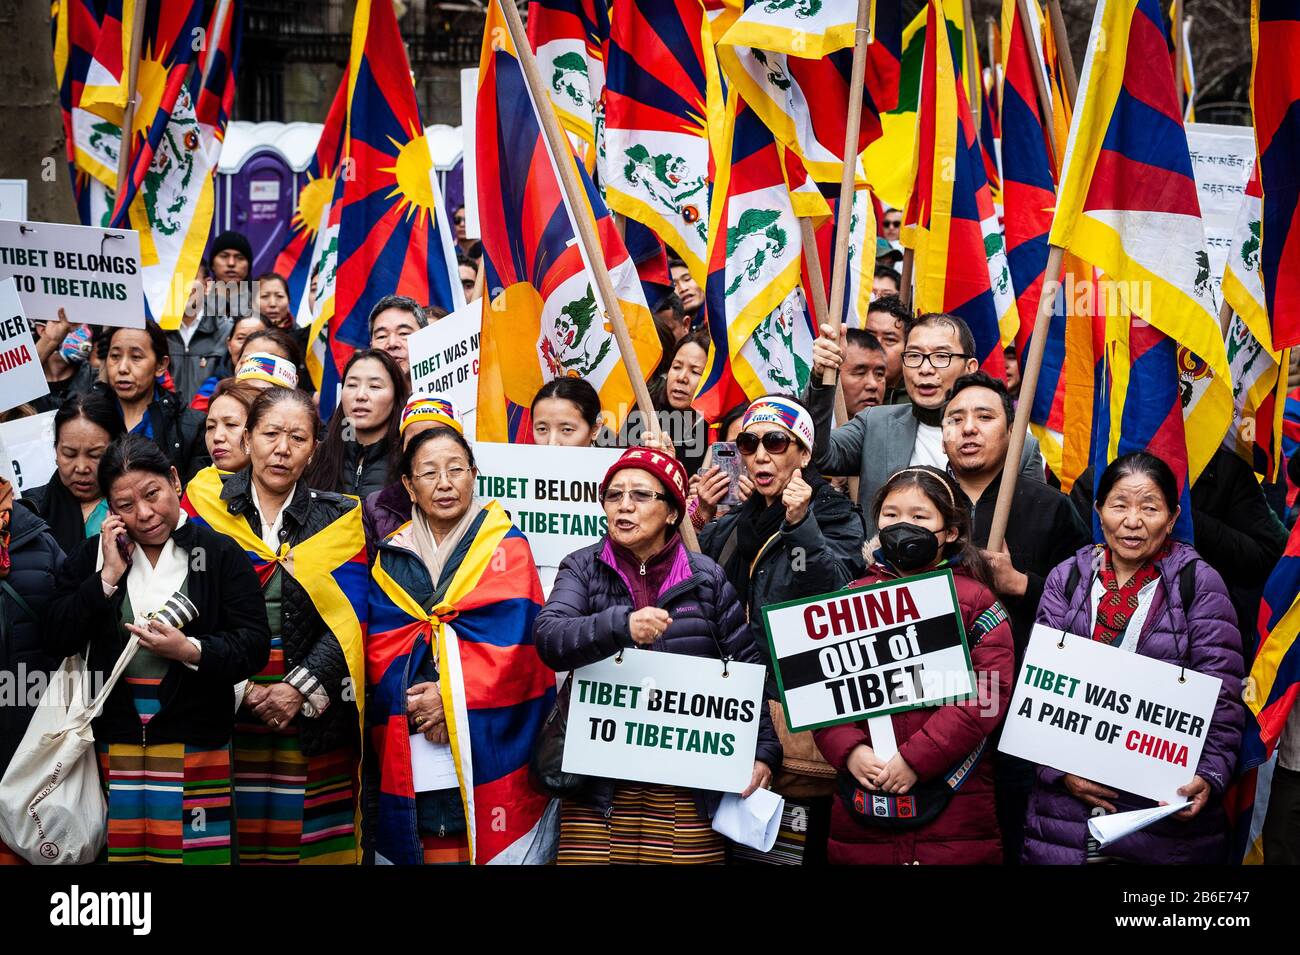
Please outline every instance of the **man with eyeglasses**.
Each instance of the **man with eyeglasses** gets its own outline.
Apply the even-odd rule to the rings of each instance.
[[[370,313],[369,322],[371,347],[386,351],[399,365],[404,373],[409,374],[409,357],[407,340],[411,334],[427,325],[429,320],[424,308],[408,296],[388,295],[379,300]]]
[[[835,388],[821,385],[824,368],[838,368],[844,358],[838,335],[829,325],[823,325],[813,351],[814,369],[806,400],[816,422],[815,464],[825,476],[859,476],[859,501],[870,502],[880,487],[897,471],[909,466],[926,465],[944,469],[949,463],[943,447],[942,414],[949,391],[958,378],[979,368],[972,331],[959,316],[932,312],[910,321],[906,327],[902,355],[903,379],[911,404],[868,407],[839,428],[832,429]],[[1035,437],[1026,435],[1021,474],[1040,481],[1044,479],[1043,463]],[[868,537],[877,531],[869,506],[863,508]]]

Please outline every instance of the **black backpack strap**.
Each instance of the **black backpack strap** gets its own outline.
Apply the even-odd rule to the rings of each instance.
[[[1196,588],[1195,573],[1196,560],[1192,560],[1183,566],[1178,575],[1178,588],[1185,617],[1190,609],[1195,599]]]
[[[33,622],[37,621],[37,616],[35,612],[28,603],[12,586],[7,580],[0,580],[0,590],[15,602],[21,611],[25,614],[27,618]]]
[[[1073,595],[1081,580],[1081,573],[1077,561],[1072,559],[1069,574],[1066,581],[1064,591],[1064,595],[1067,605],[1072,599]]]

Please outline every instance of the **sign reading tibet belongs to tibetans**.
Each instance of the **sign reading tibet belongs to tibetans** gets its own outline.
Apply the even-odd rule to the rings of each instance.
[[[60,306],[71,323],[90,322],[105,326],[143,328],[145,314],[139,233],[133,230],[0,220],[0,278],[14,277],[26,316],[32,320],[57,320]]]
[[[594,664],[576,669],[570,676],[573,683],[562,768],[569,773],[738,793],[748,786],[752,777],[766,668],[759,665],[632,648]]]
[[[1215,710],[1222,681],[1215,677],[1037,624],[1033,630],[1010,705],[998,749],[1052,768],[1158,801],[1182,801],[1176,790],[1190,782],[1195,774]]]
[[[951,571],[940,571],[887,583],[764,607],[764,621],[789,728],[795,732],[967,699],[975,693],[974,678]]]

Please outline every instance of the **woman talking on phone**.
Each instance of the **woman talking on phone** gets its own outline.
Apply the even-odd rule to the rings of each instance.
[[[140,435],[124,435],[112,443],[99,463],[98,480],[110,509],[99,530],[71,555],[59,576],[45,634],[45,647],[59,659],[79,653],[86,657],[94,688],[99,686],[123,653],[132,654],[93,728],[108,799],[108,862],[229,864],[232,850],[231,740],[234,721],[232,687],[264,667],[271,645],[259,583],[243,552],[232,541],[192,521],[181,511],[179,474],[155,443]],[[187,620],[186,605],[197,613]]]

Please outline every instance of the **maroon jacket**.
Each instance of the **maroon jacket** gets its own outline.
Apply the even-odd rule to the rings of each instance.
[[[399,479],[380,490],[372,492],[363,499],[363,522],[369,563],[373,565],[379,544],[400,527],[412,519],[412,500]]]
[[[968,640],[996,621],[970,650],[978,696],[966,702],[903,712],[891,717],[900,754],[923,782],[946,776],[998,728],[1009,704],[1015,668],[1012,632],[1005,613],[990,590],[960,565],[952,566],[961,614]],[[903,831],[865,825],[836,797],[832,810],[828,858],[832,864],[1001,864],[1001,838],[995,812],[993,754],[987,749],[937,819],[917,829]],[[814,739],[827,761],[838,770],[845,770],[849,755],[859,744],[872,742],[865,721],[815,730]],[[864,577],[849,586],[856,587],[898,578],[891,569],[873,563]],[[976,625],[983,613],[993,610],[990,614]]]

